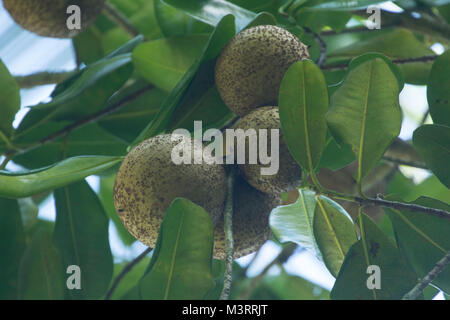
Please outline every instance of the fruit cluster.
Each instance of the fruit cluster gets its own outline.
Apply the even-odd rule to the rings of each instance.
[[[127,155],[117,174],[114,190],[114,200],[117,212],[127,229],[139,240],[152,248],[156,242],[159,228],[165,212],[173,200],[178,197],[184,197],[205,208],[210,215],[215,226],[214,258],[224,259],[225,254],[225,243],[223,227],[223,212],[226,196],[226,171],[224,165],[215,163],[213,159],[206,159],[200,164],[174,164],[171,158],[173,147],[189,143],[193,158],[203,156],[194,154],[203,148],[194,147],[202,142],[192,140],[188,137],[167,134],[157,136],[144,141]],[[293,62],[309,58],[307,47],[295,36],[284,29],[274,26],[259,26],[245,30],[233,37],[223,50],[217,60],[215,72],[216,85],[225,104],[236,114],[241,117],[232,128],[245,130],[254,129],[258,133],[260,129],[281,129],[277,105],[279,88],[284,74]],[[301,170],[290,154],[288,149],[280,134],[279,147],[279,172],[272,175],[261,175],[261,168],[265,166],[259,163],[253,164],[239,164],[239,174],[235,182],[234,190],[233,233],[236,258],[251,253],[270,238],[268,217],[272,209],[281,203],[281,194],[295,189],[301,183]],[[248,147],[246,153],[248,158]]]

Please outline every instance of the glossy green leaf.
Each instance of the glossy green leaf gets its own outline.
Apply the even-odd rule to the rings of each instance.
[[[105,294],[111,280],[113,271],[113,262],[109,244],[108,233],[109,221],[97,196],[85,181],[81,181],[60,189],[55,190],[56,222],[53,237],[53,242],[58,249],[62,258],[64,268],[73,265],[79,266],[81,273],[81,290],[67,290],[66,294],[73,299],[98,299]]]
[[[26,172],[13,173],[5,171],[0,171],[0,196],[8,198],[24,198],[39,193],[52,190],[64,186],[82,179],[90,175],[96,174],[117,164],[122,161],[122,157],[93,157],[86,156],[82,157],[69,158],[52,166],[36,170]]]
[[[402,299],[403,295],[414,287],[417,279],[416,275],[412,272],[395,246],[369,217],[362,213],[358,218],[361,234],[361,239],[351,247],[347,255],[331,292],[331,299],[378,300]],[[368,272],[368,267],[373,265],[380,267],[380,289],[369,289],[367,285],[369,278],[374,272]]]
[[[283,133],[283,137],[288,146],[291,153],[296,160],[302,167],[310,172],[314,171],[319,161],[326,142],[327,126],[325,115],[328,110],[328,97],[327,86],[323,75],[319,68],[312,61],[298,61],[290,67],[283,78],[280,89],[279,98],[279,108],[280,120]]]
[[[13,130],[12,123],[14,119],[16,114],[20,107],[20,89],[17,83],[13,77],[8,70],[4,63],[0,59],[0,88],[2,88],[2,95],[0,105],[0,135],[3,134],[7,136],[11,134]],[[1,135],[0,138],[1,141]]]
[[[400,248],[405,255],[409,263],[420,278],[423,278],[434,266],[450,249],[450,239],[449,235],[450,229],[450,221],[426,214],[427,213],[402,211],[395,209],[388,209],[389,216],[393,224],[397,242]],[[450,269],[446,268],[431,282],[446,292],[450,292]],[[421,197],[412,203],[444,210],[450,211],[450,206],[443,202],[433,199],[425,197]]]
[[[147,42],[140,45],[133,51],[133,60],[137,73],[144,78],[159,88],[170,92],[176,85],[202,52],[203,47],[208,40],[209,36],[204,33],[199,35],[193,35],[159,39]]]
[[[163,34],[167,37],[195,34],[202,33],[207,33],[211,32],[213,28],[209,25],[196,19],[189,15],[185,12],[174,7],[169,5],[162,0],[154,0],[154,4],[155,14],[159,25]]]
[[[356,1],[352,0],[340,0],[338,1],[327,1],[323,3],[309,7],[309,10],[322,10],[326,11],[330,10],[334,11],[334,10],[338,11],[342,10],[343,11],[352,11],[361,9],[365,9],[369,6],[381,3],[385,1],[379,0],[360,0]]]
[[[355,156],[350,145],[343,143],[340,145],[336,142],[334,138],[330,135],[327,139],[327,141],[319,163],[317,168],[327,168],[334,171],[338,170],[346,166],[351,163],[355,160]]]
[[[141,281],[140,286],[141,294],[143,299],[202,299],[214,286],[214,281],[211,272],[213,241],[213,229],[212,222],[207,212],[202,208],[186,199],[178,198],[171,205],[167,211],[161,226],[158,242],[159,250],[154,255],[151,269]]]
[[[202,127],[204,131],[210,128],[222,128],[226,122],[232,120],[235,116],[223,102],[215,85],[214,76],[214,61],[210,61],[202,64],[195,76],[189,89],[179,103],[170,120],[168,127],[169,130],[181,128],[194,132],[194,121],[202,121]]]
[[[137,285],[139,281],[143,275],[148,264],[150,260],[148,256],[137,263],[130,271],[126,273],[118,284],[111,298],[113,300],[117,300],[121,299],[131,293],[132,290],[137,290]],[[127,261],[123,262],[114,264],[114,279],[123,271],[125,267],[129,265],[133,261]],[[135,298],[138,299],[138,297]]]
[[[95,123],[92,123],[74,130],[62,137],[45,144],[41,145],[34,149],[21,155],[15,156],[14,162],[29,169],[35,169],[51,165],[59,161],[64,158],[80,156],[122,156],[126,155],[126,149],[128,145],[125,141],[107,132],[101,128]],[[15,145],[21,148],[26,148],[48,135],[65,127],[67,123],[62,122],[58,123],[50,122],[39,127],[15,141]]]
[[[351,145],[358,161],[357,182],[361,183],[362,179],[378,162],[391,142],[399,135],[401,126],[402,118],[398,100],[399,91],[397,79],[389,67],[382,59],[377,58],[359,65],[349,72],[343,84],[331,97],[331,108],[327,115],[328,124],[334,136],[338,139]]]
[[[98,123],[98,125],[111,134],[129,143],[133,141],[146,126],[150,122],[153,120],[167,95],[165,91],[155,88],[144,93],[135,99],[124,105],[124,106],[121,110],[103,118]],[[111,98],[108,104],[109,105],[121,100],[126,96],[132,94],[150,85],[143,80],[140,80],[118,92],[115,96]]]
[[[64,290],[66,285],[65,280],[65,271],[59,254],[57,250],[53,245],[51,239],[51,234],[46,230],[41,228],[36,231],[29,244],[20,262],[19,275],[19,298],[25,300],[60,300],[64,299]]]
[[[100,190],[98,196],[102,204],[105,211],[114,224],[115,227],[120,238],[125,245],[129,246],[135,242],[136,238],[132,236],[129,232],[124,226],[117,213],[114,206],[113,190],[115,179],[115,173],[106,177],[101,177],[100,184]]]
[[[337,276],[346,255],[351,246],[357,241],[356,235],[352,219],[346,211],[339,204],[328,198],[323,196],[316,197],[317,202],[314,213],[313,226],[313,230],[317,245],[322,255],[325,264],[332,275]]]
[[[414,34],[408,30],[401,28],[395,28],[392,32],[382,33],[378,36],[374,37],[368,37],[357,42],[333,51],[328,54],[327,59],[329,63],[336,61],[345,61],[354,57],[370,52],[376,52],[381,53],[391,59],[398,59],[415,58],[435,54],[432,50],[428,48],[414,36]],[[399,65],[401,71],[405,82],[415,84],[425,84],[427,83],[432,64],[431,62],[419,62],[415,63],[410,63]]]
[[[225,15],[232,14],[236,20],[236,27],[238,31],[241,30],[249,24],[256,16],[256,14],[241,7],[237,6],[230,2],[223,0],[205,0],[201,1],[195,0],[163,0],[167,3],[186,12],[197,19],[213,26],[217,26]]]
[[[196,75],[203,62],[214,59],[219,54],[221,50],[226,44],[235,34],[234,16],[228,15],[221,20],[210,37],[207,44],[203,50],[201,56],[189,69],[164,101],[158,113],[155,118],[140,134],[131,145],[132,147],[138,144],[142,141],[164,131],[169,123],[172,115],[179,105],[179,104]]]
[[[50,121],[62,121],[64,120],[73,122],[81,119],[102,109],[108,98],[120,88],[130,77],[132,72],[131,55],[127,53],[103,59],[87,67],[74,76],[57,86],[52,95],[52,101],[48,103],[42,103],[32,108],[23,119],[18,128],[13,140],[17,139],[27,133],[33,132],[33,130]]]
[[[18,299],[18,282],[17,284],[19,264],[25,248],[25,236],[22,224],[21,214],[19,208],[18,202],[16,200],[12,200],[0,198],[0,253],[1,257],[0,262],[0,299],[3,300]]]
[[[313,225],[313,221],[316,205],[315,192],[307,189],[299,189],[299,197],[294,204],[279,206],[272,211],[270,215],[269,221],[271,229],[275,237],[282,243],[293,242],[298,244],[312,253],[321,259],[321,255],[314,237]]]
[[[446,52],[437,58],[432,67],[427,87],[427,97],[431,116],[435,124],[450,126],[450,51],[448,49]]]
[[[450,160],[450,127],[439,125],[424,125],[415,130],[413,136],[413,143],[415,148],[419,154],[424,160],[427,165],[442,183],[448,188],[450,188],[450,171],[448,167]]]

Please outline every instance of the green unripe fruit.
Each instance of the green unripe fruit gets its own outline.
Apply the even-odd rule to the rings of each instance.
[[[97,17],[101,12],[105,4],[105,0],[4,0],[4,7],[10,14],[15,21],[25,29],[42,36],[61,38],[70,38],[75,36],[81,32],[94,22]],[[67,26],[67,19],[71,16],[67,12],[68,7],[72,5],[77,5],[81,10],[81,30],[69,30]]]
[[[221,53],[217,61],[215,71],[215,81],[223,101],[235,114],[242,116],[247,114],[256,108],[269,105],[278,105],[279,88],[283,77],[288,68],[294,63],[300,60],[309,58],[308,48],[297,37],[286,30],[272,25],[267,25],[249,28],[234,36]]]
[[[222,215],[227,191],[225,170],[222,165],[205,163],[211,159],[205,159],[202,164],[175,164],[172,160],[172,150],[186,144],[191,144],[193,157],[201,157],[201,142],[179,135],[172,135],[168,134],[154,137],[143,142],[131,151],[124,160],[117,174],[114,187],[114,205],[121,220],[130,233],[140,241],[149,246],[154,248],[157,239],[161,222],[167,209],[175,198],[180,197],[188,199],[204,208],[210,215],[215,225]],[[171,141],[173,136],[176,141]]]
[[[263,244],[270,239],[271,231],[269,224],[269,216],[272,210],[277,206],[281,204],[281,196],[263,193],[253,188],[241,177],[237,176],[234,187],[233,215],[232,219],[234,246],[234,257],[238,258],[254,252]],[[217,259],[225,259],[225,237],[223,227],[223,220],[216,226],[214,234],[215,238],[214,249],[214,257]]]
[[[238,164],[241,173],[249,184],[260,191],[273,194],[278,193],[288,192],[293,190],[300,185],[302,177],[302,172],[300,167],[291,155],[287,146],[283,138],[279,116],[278,107],[263,107],[257,109],[240,119],[233,127],[233,129],[241,129],[245,131],[252,129],[256,130],[258,145],[260,140],[260,129],[267,129],[267,149],[270,154],[272,145],[271,136],[271,129],[279,129],[279,159],[279,164],[278,173],[271,175],[265,175],[261,174],[261,168],[270,166],[261,164],[258,156],[258,162],[255,164],[250,164],[249,157],[249,143],[250,139],[246,135],[246,148],[245,152],[246,158],[244,164]],[[237,150],[237,139],[235,139],[235,150]]]

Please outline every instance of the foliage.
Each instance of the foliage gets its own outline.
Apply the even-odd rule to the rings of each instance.
[[[282,266],[278,276],[262,274],[252,279],[235,263],[231,298],[238,298],[249,289],[249,299],[400,299],[417,284],[450,249],[450,169],[450,89],[449,50],[436,58],[429,45],[438,42],[447,50],[450,41],[449,6],[442,1],[394,1],[406,11],[380,14],[390,22],[380,30],[368,30],[362,25],[366,7],[383,1],[274,0],[109,0],[140,35],[132,34],[103,13],[91,27],[73,39],[79,69],[55,88],[49,101],[31,107],[18,126],[11,125],[20,107],[20,88],[5,64],[0,60],[0,278],[0,299],[102,299],[110,290],[114,299],[218,299],[222,290],[225,268],[223,262],[213,259],[213,225],[205,210],[185,199],[177,198],[167,210],[151,259],[146,257],[121,279],[120,270],[127,270],[126,262],[114,263],[109,241],[109,224],[112,220],[124,244],[130,246],[135,240],[121,224],[113,205],[113,184],[117,167],[129,150],[147,138],[179,128],[194,130],[193,121],[203,121],[203,129],[227,127],[235,117],[221,99],[214,80],[214,65],[220,52],[235,34],[248,27],[271,24],[288,29],[310,47],[311,60],[294,63],[284,76],[280,89],[279,110],[283,137],[293,157],[302,169],[304,178],[295,199],[273,209],[269,221],[274,238],[282,244],[294,243],[312,253],[337,279],[330,293],[305,279],[287,273]],[[405,84],[427,85],[427,96],[432,123],[420,123],[408,145],[413,161],[407,158],[389,159],[385,156],[402,129],[402,110],[399,104],[399,95]],[[55,201],[56,223],[36,218],[35,209],[50,195]],[[413,166],[424,166],[429,178],[417,185],[399,170],[399,164]],[[66,285],[67,270],[72,264],[81,267],[82,290],[69,290]],[[323,172],[341,173],[351,169],[349,187],[336,178],[334,189],[321,184]],[[450,295],[450,271],[448,267],[430,283]],[[381,289],[368,288],[369,267],[375,265],[381,268]],[[100,177],[100,190],[93,190],[84,179],[92,174]],[[419,298],[429,299],[437,292],[430,285]],[[380,186],[389,197],[378,196],[372,185]],[[116,276],[121,281],[116,289],[111,283]],[[12,170],[9,161],[21,166],[21,170]],[[409,15],[410,9],[421,14],[417,19]],[[373,206],[386,209],[372,213]],[[388,165],[389,174],[379,174]]]

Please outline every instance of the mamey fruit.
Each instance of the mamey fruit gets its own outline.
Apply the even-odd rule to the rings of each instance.
[[[309,58],[308,49],[297,37],[286,30],[272,25],[253,27],[245,30],[233,37],[221,53],[216,64],[215,75],[216,85],[225,104],[235,113],[240,116],[246,115],[256,108],[269,105],[278,105],[279,88],[283,77],[288,68],[297,61]]]
[[[272,154],[272,161],[279,160],[279,168],[277,173],[272,175],[261,175],[261,168],[271,166],[261,164],[259,156],[256,164],[249,164],[249,137],[246,136],[245,164],[238,164],[240,171],[248,183],[255,188],[263,192],[270,193],[279,193],[288,192],[293,190],[300,185],[302,176],[301,169],[290,153],[282,135],[278,109],[277,107],[263,107],[257,109],[239,120],[233,127],[233,129],[242,129],[246,131],[249,129],[255,129],[257,135],[258,147],[259,149],[260,133],[259,129],[267,129],[267,152],[271,153],[271,129],[279,129],[279,156],[277,160]],[[235,139],[235,157],[238,151],[237,144],[237,139]]]
[[[270,239],[271,232],[269,224],[269,216],[273,208],[281,204],[281,196],[263,193],[253,188],[242,178],[242,177],[237,176],[234,187],[233,216],[232,220],[234,245],[234,257],[238,258],[256,251],[260,246]],[[214,257],[217,259],[225,259],[225,238],[222,220],[216,227],[214,233],[215,238],[214,243]]]
[[[4,0],[4,6],[16,22],[24,28],[37,34],[48,37],[65,38],[71,38],[78,34],[93,23],[102,10],[106,0]],[[67,21],[71,13],[67,13],[67,8],[72,5],[77,5],[81,10],[81,30],[68,30]]]
[[[194,156],[201,156],[201,142],[193,140],[189,137],[167,134],[151,138],[141,143],[128,154],[122,164],[117,174],[114,187],[114,204],[117,212],[124,225],[134,237],[150,247],[154,247],[162,220],[167,209],[175,198],[180,197],[188,199],[201,206],[210,214],[215,225],[222,215],[226,194],[226,174],[223,166],[216,164],[193,164],[184,164],[176,165],[172,160],[171,156],[173,148],[185,144],[191,144]],[[198,148],[194,148],[194,144],[199,144]]]

